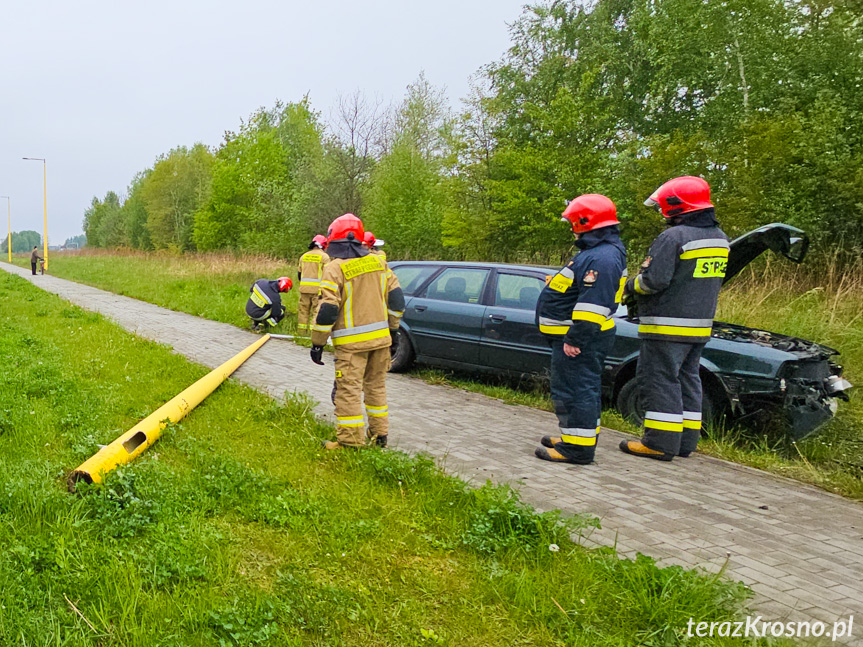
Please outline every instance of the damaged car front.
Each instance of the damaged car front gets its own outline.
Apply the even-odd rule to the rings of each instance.
[[[813,432],[835,415],[838,399],[848,400],[847,392],[852,386],[843,376],[842,366],[833,361],[840,353],[835,349],[806,340],[757,329],[716,321],[713,328],[713,343],[721,347],[723,341],[751,344],[750,358],[753,365],[734,370],[732,375],[720,369],[715,375],[724,383],[732,412],[739,421],[751,418],[779,417],[792,438],[799,439]],[[775,223],[757,229],[732,241],[725,280],[725,284],[765,251],[769,250],[796,263],[801,263],[807,255],[809,240],[803,231],[785,224]],[[738,364],[741,359],[737,348]]]
[[[763,427],[773,421],[779,421],[793,439],[798,440],[815,431],[835,415],[839,399],[848,400],[847,390],[852,386],[843,376],[843,367],[832,360],[839,354],[834,349],[805,340],[756,329],[716,321],[714,327],[710,359],[715,368],[714,374],[723,384],[733,417],[740,422],[754,422]],[[740,343],[749,345],[749,351],[745,357],[740,352]]]

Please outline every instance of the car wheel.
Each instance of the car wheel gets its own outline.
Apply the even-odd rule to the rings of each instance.
[[[616,402],[616,407],[623,418],[636,425],[641,426],[644,420],[644,410],[640,405],[638,395],[637,380],[633,377],[620,388]],[[715,421],[718,409],[714,398],[709,389],[704,388],[702,398],[702,415],[705,425],[709,425]]]
[[[415,358],[415,354],[410,341],[407,335],[403,330],[399,330],[399,342],[394,351],[391,351],[391,361],[390,372],[403,372],[409,369],[413,365]]]

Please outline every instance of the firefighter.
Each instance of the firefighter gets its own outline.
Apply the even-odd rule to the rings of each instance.
[[[365,231],[363,243],[368,249],[370,253],[381,257],[385,260],[387,260],[386,253],[381,249],[384,245],[386,241],[376,239],[372,232]]]
[[[634,298],[637,303],[641,344],[636,376],[641,406],[645,410],[644,431],[641,441],[622,441],[619,449],[630,454],[669,462],[676,456],[687,457],[695,450],[701,433],[702,387],[699,372],[702,349],[710,338],[718,296],[725,274],[729,250],[728,238],[718,225],[708,183],[700,177],[685,176],[673,179],[660,186],[644,204],[659,210],[669,227],[654,240],[638,274],[625,284],[626,300]]]
[[[382,258],[371,254],[363,244],[364,234],[362,221],[353,214],[346,214],[333,221],[327,235],[330,262],[325,268],[321,283],[321,296],[315,320],[311,330],[312,346],[310,355],[313,362],[323,365],[322,352],[329,335],[335,349],[335,371],[336,385],[334,401],[337,424],[337,440],[324,443],[327,450],[363,446],[367,438],[380,447],[386,447],[389,427],[386,394],[386,377],[390,364],[390,346],[398,341],[397,333],[405,302],[398,280]],[[364,433],[363,403],[368,417],[368,430]]]
[[[260,279],[256,281],[250,289],[251,295],[245,307],[246,314],[252,319],[252,329],[258,331],[270,326],[275,326],[284,318],[285,309],[281,302],[281,293],[285,293],[291,290],[293,285],[292,280],[287,277],[282,277],[277,280]]]
[[[571,201],[562,215],[562,219],[571,225],[578,250],[571,260],[547,283],[538,300],[536,315],[539,329],[546,337],[552,349],[551,368],[551,392],[553,404],[559,423],[559,436],[544,436],[534,453],[538,458],[554,462],[589,464],[594,460],[601,409],[601,375],[605,358],[612,347],[615,335],[613,315],[620,300],[626,268],[626,250],[621,241],[615,204],[608,198],[597,194],[585,194]]]
[[[327,245],[327,238],[322,235],[315,235],[310,244],[307,252],[301,256],[298,269],[299,291],[299,297],[297,317],[297,329],[300,336],[308,333],[310,326],[309,321],[316,311],[317,303],[320,293],[320,284],[324,266],[329,262],[330,258],[325,252]]]

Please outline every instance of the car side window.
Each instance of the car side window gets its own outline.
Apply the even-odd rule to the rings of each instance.
[[[402,266],[394,267],[393,270],[397,277],[400,285],[405,296],[413,296],[428,278],[438,270],[440,266],[418,265],[404,265]]]
[[[474,268],[448,268],[431,282],[426,292],[426,298],[445,301],[478,304],[480,300],[489,270]]]
[[[535,276],[516,274],[499,273],[498,277],[494,303],[495,306],[535,311],[538,299],[545,284],[541,278]]]

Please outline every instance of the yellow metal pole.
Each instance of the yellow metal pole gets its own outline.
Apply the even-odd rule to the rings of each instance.
[[[47,163],[45,159],[43,159],[43,230],[44,236],[43,245],[44,265],[45,269],[48,269],[48,245],[47,222]]]
[[[11,244],[11,197],[7,196],[0,196],[0,198],[7,199],[8,226],[8,235],[7,239],[8,255],[8,261],[11,265],[12,261]]]
[[[176,396],[86,461],[70,474],[68,481],[69,492],[74,492],[77,482],[83,480],[89,483],[100,483],[106,474],[120,465],[128,463],[141,454],[158,439],[168,422],[175,423],[183,418],[207,397],[269,339],[269,334],[263,337],[212,371]]]

